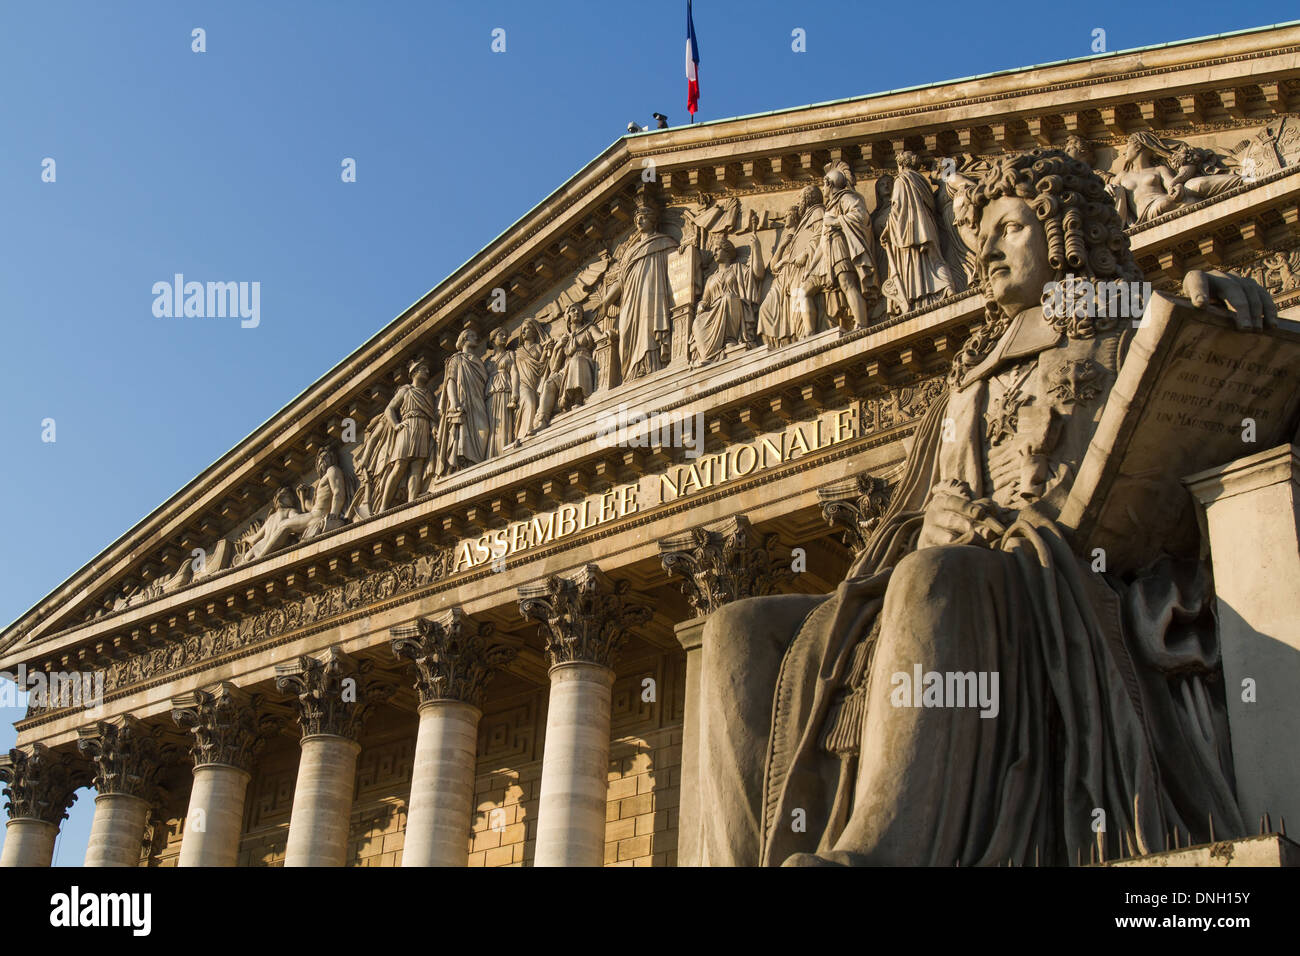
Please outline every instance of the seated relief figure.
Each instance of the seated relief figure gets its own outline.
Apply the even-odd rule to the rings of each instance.
[[[760,284],[764,275],[764,268],[757,235],[757,215],[751,210],[750,257],[747,263],[738,261],[736,248],[724,233],[713,233],[708,245],[717,267],[706,278],[692,326],[692,337],[696,363],[702,365],[712,362],[721,355],[729,343],[753,344]]]
[[[1179,141],[1168,143],[1148,131],[1139,131],[1130,136],[1124,157],[1122,171],[1116,179],[1113,190],[1124,227],[1150,220],[1187,204],[1199,202],[1241,185],[1241,178],[1224,167],[1212,151]]]
[[[1210,591],[1196,561],[1162,560],[1135,577],[1098,573],[1074,553],[1056,521],[1125,355],[1133,322],[1075,314],[1045,319],[1041,303],[1050,284],[1070,273],[1095,280],[1141,279],[1116,213],[1092,168],[1056,150],[1038,150],[997,160],[972,191],[985,319],[955,359],[947,390],[923,419],[888,510],[838,590],[824,597],[792,595],[739,600],[715,612],[705,625],[700,696],[699,848],[703,864],[1068,865],[1087,860],[1100,841],[1106,857],[1161,849],[1174,828],[1197,843],[1208,839],[1208,817],[1219,838],[1244,834],[1232,783]],[[1276,314],[1267,293],[1248,279],[1192,271],[1184,285],[1194,304],[1232,297],[1239,328],[1258,328]],[[929,706],[899,689],[920,672],[985,674],[992,686],[989,706]]]
[[[581,305],[571,304],[565,310],[566,331],[558,337],[548,340],[542,348],[547,372],[540,389],[534,431],[548,427],[554,414],[581,406],[595,389],[597,377],[597,366],[592,354],[596,346],[598,336],[593,324],[586,321],[585,313]]]
[[[332,449],[322,448],[316,458],[317,479],[313,484],[298,487],[296,502],[293,493],[286,486],[276,493],[272,507],[266,518],[241,538],[242,553],[237,563],[250,563],[296,542],[303,543],[318,535],[347,524],[344,512],[354,489],[349,478],[338,464]]]

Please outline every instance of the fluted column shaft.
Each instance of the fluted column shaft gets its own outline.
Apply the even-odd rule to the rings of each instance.
[[[46,867],[51,866],[58,825],[36,818],[11,818],[7,823],[3,850],[0,854],[0,867]]]
[[[346,737],[328,734],[319,734],[302,738],[300,762],[296,782],[284,865],[288,867],[301,866],[340,867],[345,865],[357,761],[361,748],[357,742]]]
[[[585,662],[569,662],[556,665],[550,672],[550,690],[539,804],[534,866],[599,866],[603,865],[608,787],[607,773],[612,689],[615,674],[608,666]]]
[[[403,866],[466,866],[468,861],[470,824],[472,817],[478,729],[481,711],[470,703],[440,698],[420,705],[405,841],[403,847]]]
[[[416,674],[415,688],[421,702],[402,860],[402,866],[467,866],[472,818],[480,704],[485,686],[517,654],[517,647],[490,640],[494,630],[490,623],[477,621],[456,607],[435,618],[418,620],[413,626],[393,629],[392,650],[398,657],[409,661]]]
[[[246,771],[232,765],[211,763],[196,765],[178,867],[229,867],[237,865],[247,787],[252,776]]]
[[[95,800],[95,809],[84,863],[85,867],[131,867],[139,865],[150,808],[149,803],[141,797],[123,793],[100,793]]]
[[[604,859],[611,701],[614,679],[613,660],[630,635],[630,627],[647,622],[653,614],[649,605],[631,599],[626,582],[612,582],[593,564],[519,589],[520,614],[539,623],[549,663],[550,692],[543,760],[534,866],[601,866]]]

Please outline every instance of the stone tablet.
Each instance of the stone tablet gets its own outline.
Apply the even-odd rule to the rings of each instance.
[[[1105,549],[1106,570],[1122,572],[1141,568],[1165,552],[1194,557],[1199,540],[1192,499],[1180,479],[1288,441],[1295,431],[1300,404],[1300,323],[1280,319],[1278,327],[1262,332],[1238,332],[1226,310],[1193,308],[1187,299],[1153,296],[1129,349],[1058,523],[1070,531],[1078,553],[1091,560],[1095,548]]]

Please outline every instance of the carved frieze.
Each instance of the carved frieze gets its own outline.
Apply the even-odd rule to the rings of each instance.
[[[613,582],[595,565],[588,564],[570,573],[548,577],[544,580],[518,589],[519,606],[522,617],[539,623],[550,666],[573,662],[591,663],[609,667],[630,636],[631,629],[649,621],[652,616],[652,607],[638,600],[625,581]]]
[[[886,430],[917,420],[923,416],[937,398],[944,393],[946,386],[944,376],[936,376],[892,389],[885,393],[864,399],[860,405],[860,423],[859,434],[864,435]]]
[[[436,618],[420,619],[412,625],[392,629],[391,651],[399,658],[410,662],[416,674],[415,687],[421,704],[438,700],[457,700],[477,706],[481,704],[484,688],[496,673],[516,656],[519,648],[491,639],[495,627],[487,622],[476,621],[458,608],[453,608]]]
[[[662,563],[667,572],[682,579],[681,590],[690,602],[696,616],[704,616],[735,600],[775,593],[782,583],[794,576],[789,564],[778,556],[779,537],[775,534],[761,535],[754,530],[747,517],[736,516],[710,527],[697,527],[659,542]]]

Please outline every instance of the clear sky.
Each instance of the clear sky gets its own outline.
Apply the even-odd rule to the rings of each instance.
[[[653,110],[685,124],[685,0],[505,2],[85,2],[0,0],[0,433],[4,547],[0,549],[0,625],[18,617],[491,240],[621,135],[630,119],[649,126]],[[703,121],[1088,55],[1100,27],[1109,51],[1272,24],[1294,18],[1295,6],[1280,2],[1091,2],[1087,4],[851,3],[696,0]],[[177,274],[196,280],[260,282],[260,325],[241,329],[239,319],[156,318],[152,286]],[[87,790],[75,808],[55,854],[59,866],[82,863],[93,797]],[[21,709],[0,707],[0,750],[10,748]],[[206,30],[206,53],[192,52],[194,28]],[[356,183],[341,180],[343,159],[356,161]],[[806,53],[791,50],[794,29],[806,31]],[[491,51],[495,28],[505,30],[505,52]],[[54,443],[41,441],[45,418],[55,420]],[[41,181],[45,159],[54,159],[55,182]]]

